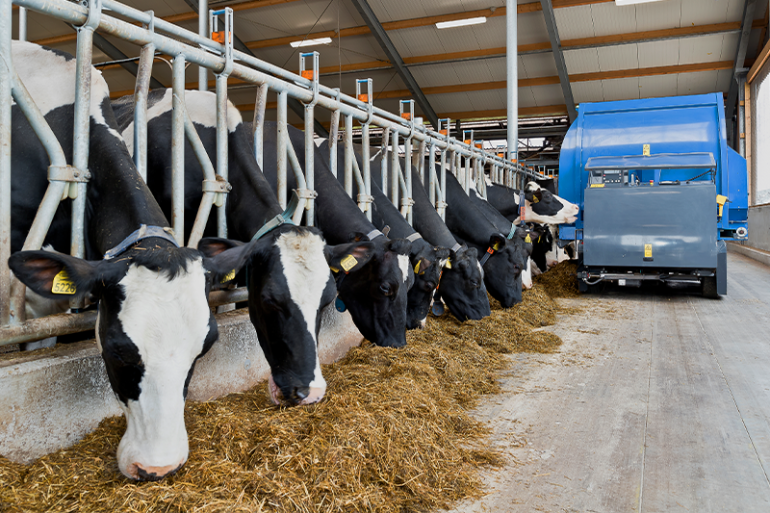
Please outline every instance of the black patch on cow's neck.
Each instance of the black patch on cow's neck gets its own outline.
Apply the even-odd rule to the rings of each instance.
[[[42,47],[42,48],[60,57],[63,57],[66,61],[70,61],[75,60],[75,57],[68,53],[58,49],[45,46]]]

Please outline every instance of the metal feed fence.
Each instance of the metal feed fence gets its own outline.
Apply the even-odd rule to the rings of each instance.
[[[412,220],[412,173],[400,167],[401,142],[405,163],[414,163],[437,211],[445,217],[447,169],[459,179],[467,192],[474,185],[485,196],[483,169],[489,165],[491,180],[518,189],[528,177],[539,178],[539,174],[476,147],[471,140],[459,141],[449,135],[450,119],[441,120],[438,131],[430,130],[414,118],[414,101],[402,101],[399,116],[374,106],[372,80],[357,80],[355,98],[319,83],[319,53],[301,53],[299,75],[233,49],[233,10],[208,11],[211,38],[200,35],[113,0],[92,0],[79,5],[65,0],[0,0],[0,345],[28,342],[93,329],[97,312],[89,311],[25,320],[25,287],[13,277],[8,266],[11,235],[11,107],[14,100],[30,123],[49,156],[48,187],[22,249],[40,249],[61,200],[72,198],[71,255],[84,257],[85,202],[88,178],[89,114],[93,34],[97,30],[141,47],[134,97],[134,160],[141,177],[147,179],[147,100],[153,62],[157,51],[172,57],[172,225],[177,242],[184,245],[184,139],[189,141],[203,169],[202,198],[187,246],[197,246],[212,209],[216,207],[218,236],[227,237],[226,199],[231,187],[227,180],[227,79],[232,76],[257,86],[253,128],[254,150],[257,163],[263,165],[265,112],[269,90],[277,92],[277,195],[280,205],[286,209],[288,166],[296,177],[300,202],[293,221],[314,225],[314,113],[316,106],[331,111],[330,168],[336,174],[340,120],[344,115],[344,181],[346,190],[371,220],[371,185],[370,158],[363,158],[360,170],[353,149],[353,123],[362,126],[362,155],[370,155],[370,127],[382,128],[382,188],[411,224]],[[77,27],[76,80],[73,159],[71,167],[56,137],[14,70],[11,49],[12,4],[61,20]],[[185,107],[185,67],[189,62],[215,74],[217,114],[216,170],[208,157]],[[304,103],[305,138],[304,173],[288,136],[287,103],[289,96]],[[210,293],[211,306],[246,300],[248,291],[244,288]],[[430,171],[425,175],[426,151]]]

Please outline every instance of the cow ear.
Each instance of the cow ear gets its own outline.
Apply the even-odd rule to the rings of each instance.
[[[335,245],[326,245],[324,252],[329,266],[332,271],[337,272],[342,271],[346,273],[358,271],[373,257],[375,245],[370,241],[365,242],[357,242]]]
[[[436,260],[439,261],[449,257],[452,253],[452,252],[449,248],[441,247],[436,247],[435,250]]]
[[[526,199],[532,203],[537,203],[541,201],[543,197],[543,189],[539,189],[532,192],[527,192],[525,195]]]
[[[348,240],[352,242],[359,242],[368,240],[367,235],[361,232],[353,232],[349,235]]]
[[[199,241],[198,248],[204,255],[203,266],[209,274],[212,284],[218,284],[232,281],[241,269],[249,263],[257,249],[258,240],[247,243],[226,239],[214,238],[206,238]]]
[[[100,263],[92,263],[83,259],[60,253],[48,251],[23,251],[13,254],[9,259],[9,267],[20,281],[39,295],[51,299],[68,299],[81,297],[93,290],[100,277],[99,267]]]
[[[499,233],[497,234],[493,234],[490,238],[489,242],[489,246],[496,251],[502,250],[505,246],[507,241],[506,237]]]

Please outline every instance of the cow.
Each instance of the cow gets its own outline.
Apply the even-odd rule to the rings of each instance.
[[[247,263],[250,317],[271,370],[268,382],[270,397],[275,404],[306,405],[322,400],[327,386],[321,371],[317,347],[321,310],[334,301],[337,291],[328,265],[339,267],[342,259],[352,255],[358,262],[349,272],[356,273],[371,257],[372,242],[362,242],[327,246],[319,229],[274,222],[282,213],[276,195],[263,175],[251,150],[251,129],[243,121],[238,110],[228,101],[227,117],[228,157],[228,179],[233,188],[226,203],[228,236],[234,239],[204,238],[198,246],[206,256],[213,256],[259,237]],[[151,91],[148,98],[148,184],[163,211],[169,216],[172,207],[171,160],[172,90]],[[186,110],[210,159],[216,167],[216,96],[213,92],[185,91]],[[203,170],[189,143],[185,141],[185,232],[189,237],[202,197]],[[113,107],[123,138],[133,154],[133,95],[113,101]],[[216,214],[212,211],[203,235],[216,235]]]
[[[543,188],[534,182],[528,182],[524,189],[525,202],[524,219],[529,222],[544,224],[570,224],[575,222],[579,213],[579,207]],[[487,200],[505,217],[514,222],[518,222],[519,212],[519,193],[502,185],[487,183]]]
[[[543,233],[534,243],[531,259],[534,264],[533,272],[539,274],[544,272],[561,262],[572,259],[572,246],[559,247],[557,242],[558,232],[558,227],[555,225],[543,225]]]
[[[387,226],[389,236],[410,240],[412,242],[410,256],[410,261],[415,273],[415,282],[407,294],[407,328],[412,329],[425,326],[434,293],[439,284],[444,265],[452,252],[447,248],[433,245],[429,243],[409,225],[399,211],[377,185],[377,180],[373,179],[371,185],[372,205],[372,223],[382,231]],[[344,147],[338,146],[338,161],[337,180],[344,185],[344,171],[339,164],[344,163]],[[330,154],[327,139],[318,145],[318,150],[326,163]],[[360,153],[354,153],[360,169],[362,165]]]
[[[55,301],[92,295],[97,302],[96,343],[104,360],[110,384],[127,419],[127,428],[116,451],[120,471],[131,479],[156,480],[177,471],[187,460],[189,449],[184,419],[184,403],[196,361],[207,352],[218,337],[217,325],[207,302],[209,288],[243,266],[253,245],[230,249],[210,259],[194,248],[177,247],[165,216],[138,173],[121,138],[109,101],[109,90],[99,71],[91,68],[90,132],[88,165],[91,175],[86,200],[86,260],[65,254],[70,246],[69,200],[60,205],[44,242],[57,251],[20,251],[47,186],[48,156],[18,106],[13,106],[12,169],[12,251],[9,266],[18,279],[37,294]],[[29,43],[13,42],[15,69],[61,144],[69,163],[72,158],[76,61],[71,55]]]
[[[339,299],[337,307],[349,310],[357,329],[370,341],[379,346],[402,347],[406,345],[406,325],[407,293],[414,283],[414,272],[409,260],[411,242],[404,239],[390,239],[375,227],[347,194],[328,167],[328,160],[314,147],[315,189],[318,195],[315,201],[315,223],[321,230],[328,243],[343,244],[358,240],[371,242],[373,247],[370,261],[354,274],[347,267],[337,267],[331,271],[335,274]],[[277,126],[275,122],[266,122],[264,128],[264,174],[274,189],[277,185]],[[288,138],[297,155],[304,155],[304,133],[293,127],[288,127]],[[287,182],[290,189],[297,188],[296,176],[289,168]],[[300,159],[301,164],[304,170],[304,159]]]
[[[429,243],[437,246],[450,248],[450,255],[444,266],[437,292],[434,298],[445,303],[451,313],[460,320],[479,320],[491,314],[488,295],[484,280],[484,273],[478,261],[478,253],[476,249],[458,243],[431,203],[427,193],[417,178],[417,172],[413,170],[412,198],[413,220],[414,229]],[[381,159],[376,158],[371,161],[372,188],[382,183]],[[401,164],[403,170],[404,163],[402,159]]]

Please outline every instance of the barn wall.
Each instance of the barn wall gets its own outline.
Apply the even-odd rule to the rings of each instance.
[[[110,388],[103,361],[93,340],[29,353],[16,353],[3,356],[0,360],[0,454],[14,461],[26,462],[73,444],[95,429],[103,418],[123,414]],[[188,399],[202,401],[215,399],[231,393],[249,389],[268,377],[269,370],[246,309],[216,315],[221,338],[198,363],[190,385]],[[361,343],[362,337],[353,324],[349,314],[341,314],[331,305],[323,313],[319,350],[322,363],[330,363],[340,358],[352,347]]]

